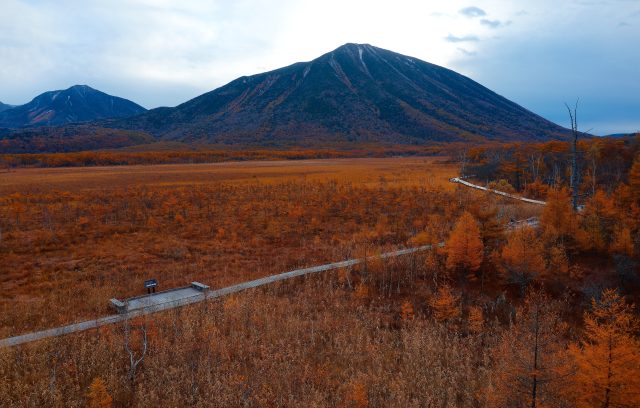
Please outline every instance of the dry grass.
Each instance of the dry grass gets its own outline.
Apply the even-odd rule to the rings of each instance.
[[[0,195],[53,191],[68,191],[73,192],[98,189],[112,189],[145,186],[177,186],[204,185],[218,182],[231,183],[281,183],[295,180],[316,181],[324,181],[331,180],[364,184],[376,184],[383,180],[396,186],[405,185],[429,185],[448,186],[447,180],[455,175],[456,167],[446,163],[444,158],[423,157],[417,158],[333,159],[286,161],[256,161],[215,163],[93,167],[50,168],[40,169],[16,169],[0,175]]]
[[[351,257],[356,247],[364,242],[377,247],[403,245],[426,221],[426,213],[439,212],[449,216],[456,213],[439,194],[453,194],[454,188],[447,181],[455,172],[455,168],[434,158],[390,158],[386,159],[352,159],[205,164],[36,169],[21,169],[0,175],[0,255],[2,259],[0,266],[0,337],[107,314],[107,300],[112,297],[126,297],[141,293],[141,281],[156,276],[164,289],[197,280],[219,287],[295,268]]]

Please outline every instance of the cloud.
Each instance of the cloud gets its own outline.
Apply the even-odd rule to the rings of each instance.
[[[567,4],[554,2],[550,0],[538,0],[527,5],[528,16],[516,20],[508,30],[508,34],[497,37],[483,36],[481,41],[465,48],[478,52],[476,56],[469,58],[458,50],[458,59],[451,62],[449,67],[465,75],[543,117],[565,126],[569,126],[564,102],[580,98],[579,117],[582,131],[593,127],[596,134],[627,132],[633,131],[640,127],[640,120],[637,113],[640,109],[640,100],[635,95],[640,94],[640,83],[637,79],[637,68],[640,64],[640,51],[635,43],[640,35],[640,25],[633,24],[627,16],[637,8],[630,3],[618,3],[618,8],[605,5],[577,6],[575,2]],[[632,24],[622,29],[611,29],[621,21],[626,21]],[[504,10],[503,14],[494,17],[507,20],[513,13]],[[601,24],[604,18],[610,24]],[[556,4],[553,13],[548,12]]]
[[[463,48],[459,47],[456,49],[461,52],[463,54],[467,56],[473,56],[477,55],[477,52],[467,50]]]
[[[640,51],[636,44],[640,34],[640,8],[637,0],[596,0],[585,6],[580,0],[474,0],[449,0],[445,2],[406,0],[392,3],[380,0],[275,0],[268,2],[257,0],[121,0],[0,0],[0,100],[12,104],[25,103],[41,92],[83,83],[112,94],[128,98],[147,107],[172,106],[223,85],[236,78],[282,67],[297,61],[308,61],[347,42],[368,43],[450,68],[467,76],[542,116],[567,125],[563,102],[579,96],[584,103],[581,112],[586,129],[596,127],[597,131],[636,131],[640,126],[640,83],[637,79]],[[507,25],[510,19],[514,22],[500,35],[488,35]],[[628,24],[615,29],[620,21]]]
[[[29,2],[18,0],[2,0],[3,10],[0,16],[0,91],[2,98],[16,104],[25,103],[39,93],[54,89],[63,89],[78,83],[85,83],[108,93],[129,98],[146,107],[176,104],[215,88],[238,76],[257,72],[253,67],[264,65],[264,60],[270,57],[276,45],[273,39],[281,29],[278,24],[294,0],[281,0],[279,9],[253,0],[237,0],[230,4],[217,1],[183,0],[177,3],[166,0],[112,0],[108,6],[103,3],[83,0],[58,0],[54,2]]]
[[[460,37],[450,34],[444,39],[447,41],[452,43],[473,42],[478,42],[479,40],[478,36],[472,35],[468,35]]]
[[[470,6],[459,10],[459,13],[465,16],[470,18],[474,18],[484,16],[486,16],[486,12],[482,9],[478,7],[474,6]]]
[[[490,28],[495,29],[505,27],[511,24],[511,20],[503,22],[499,20],[495,20],[483,19],[480,22],[481,24]]]

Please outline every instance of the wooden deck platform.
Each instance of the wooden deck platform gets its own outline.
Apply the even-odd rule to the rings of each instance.
[[[131,312],[142,309],[157,308],[163,305],[179,304],[189,304],[204,299],[209,288],[208,286],[198,282],[193,282],[190,286],[175,288],[160,292],[143,295],[124,300],[112,299],[110,304],[120,313],[124,313]]]

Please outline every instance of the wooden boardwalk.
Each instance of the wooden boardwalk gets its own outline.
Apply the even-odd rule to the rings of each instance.
[[[528,203],[539,205],[546,205],[545,201],[536,200],[527,198],[521,197],[501,191],[480,186],[466,181],[458,177],[450,179],[450,182],[457,183],[476,189],[486,191],[498,195]]]
[[[348,267],[364,262],[363,258],[347,260],[313,267],[299,269],[250,281],[219,289],[202,292],[192,290],[176,291],[171,296],[145,297],[145,304],[138,302],[137,306],[125,313],[113,315],[60,327],[7,338],[0,340],[0,347],[9,347],[44,339],[94,329],[106,325],[118,323],[139,316],[154,313],[224,296],[233,293],[300,276]],[[491,189],[473,184],[459,178],[451,178],[450,182],[462,184],[469,187],[525,202],[545,206],[547,202],[520,197],[496,190]],[[433,249],[430,245],[398,250],[367,258],[368,259],[390,258]],[[537,227],[537,219],[531,219],[509,223],[508,227],[517,228],[523,223],[532,227]],[[445,246],[441,242],[438,246]]]
[[[219,289],[203,292],[187,290],[182,292],[176,291],[171,297],[147,297],[147,303],[125,313],[108,316],[96,319],[40,331],[7,338],[0,340],[0,347],[10,347],[45,339],[88,330],[124,321],[139,316],[158,312],[204,301],[208,299],[213,299],[237,292],[300,276],[353,266],[364,262],[364,258],[347,260],[313,267],[299,269],[250,281]],[[432,245],[427,245],[418,247],[392,251],[377,256],[367,257],[368,260],[390,258],[430,250]],[[439,246],[444,246],[443,242]]]

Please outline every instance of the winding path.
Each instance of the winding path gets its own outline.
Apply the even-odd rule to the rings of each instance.
[[[7,338],[0,340],[0,347],[10,347],[45,339],[88,330],[124,321],[139,316],[154,313],[224,296],[233,293],[300,276],[348,267],[364,262],[365,258],[358,258],[312,267],[299,269],[254,280],[215,290],[211,290],[165,303],[156,304],[138,309],[125,313],[119,314],[45,330]],[[368,257],[365,259],[385,259],[430,250],[432,245],[426,245],[418,247],[405,249],[384,253],[380,255]],[[444,246],[441,242],[438,246]]]
[[[495,194],[503,196],[509,198],[521,201],[538,205],[546,205],[545,201],[536,200],[527,198],[525,198],[510,194],[502,191],[491,189],[477,185],[456,177],[449,180],[450,182],[457,183],[473,188],[489,192]]]

